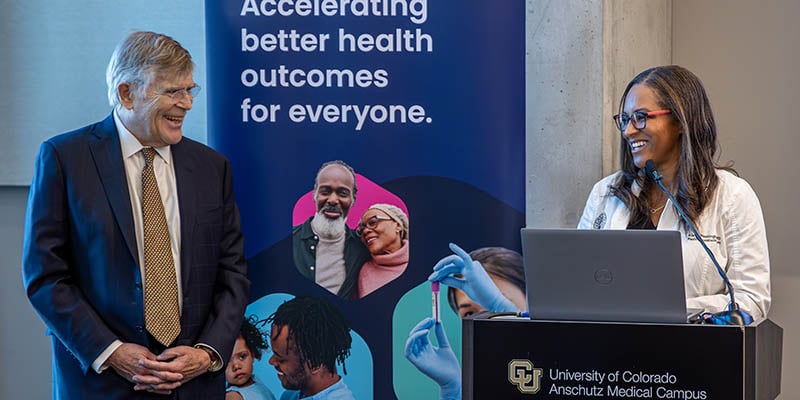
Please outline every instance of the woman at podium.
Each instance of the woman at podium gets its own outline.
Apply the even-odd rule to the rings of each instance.
[[[716,155],[719,148],[716,125],[706,92],[698,77],[683,67],[673,65],[650,68],[637,75],[627,86],[621,98],[618,114],[613,117],[615,127],[621,132],[620,155],[622,168],[594,185],[578,225],[579,229],[645,229],[676,230],[681,232],[687,307],[703,309],[713,313],[726,310],[730,302],[725,283],[711,259],[681,217],[676,207],[655,181],[653,171],[691,222],[722,268],[734,289],[738,306],[756,319],[765,318],[770,306],[770,269],[765,225],[759,201],[751,186],[729,166],[718,165]],[[646,172],[646,164],[650,159],[655,167],[650,173]]]
[[[578,229],[646,229],[675,230],[681,232],[687,308],[716,313],[728,310],[731,304],[725,281],[712,260],[678,210],[682,209],[734,288],[736,306],[756,320],[766,317],[770,304],[770,267],[764,220],[759,201],[753,189],[731,167],[717,164],[718,143],[716,125],[706,92],[698,77],[683,67],[673,65],[649,68],[629,81],[620,101],[618,114],[613,116],[614,125],[621,133],[620,152],[621,170],[595,183],[578,224]],[[438,262],[428,280],[456,285],[485,309],[496,312],[518,310],[510,300],[498,295],[499,291],[490,279],[469,279],[473,261],[454,250],[454,254]],[[677,204],[673,204],[664,190],[669,192]],[[663,189],[656,182],[654,176],[658,177]],[[648,161],[652,171],[647,172]]]
[[[613,116],[615,126],[621,133],[620,154],[621,170],[595,183],[578,224],[578,229],[644,229],[677,230],[681,233],[687,308],[704,310],[710,313],[724,312],[732,307],[726,283],[712,260],[678,210],[682,210],[722,269],[734,290],[736,306],[756,320],[765,318],[770,306],[770,266],[764,220],[759,200],[750,185],[728,165],[717,165],[718,143],[716,125],[706,92],[698,77],[683,67],[673,65],[650,68],[640,73],[627,85],[620,101],[618,114]],[[496,312],[519,310],[484,273],[478,275],[483,269],[458,247],[451,244],[454,254],[438,262],[428,280],[455,285],[483,308]],[[428,330],[432,328],[440,339],[444,328],[427,318],[413,329],[406,346],[406,356],[418,368],[438,382],[442,388],[440,399],[453,394],[445,389],[458,379],[457,367],[445,339],[435,346],[427,339]],[[430,365],[435,361],[442,367],[427,372],[423,362],[426,358]],[[665,190],[676,200],[674,205]]]

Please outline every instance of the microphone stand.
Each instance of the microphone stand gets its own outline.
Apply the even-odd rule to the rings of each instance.
[[[646,172],[651,176],[662,191],[664,192],[696,239],[708,255],[716,268],[718,273],[724,282],[729,293],[730,301],[727,311],[717,312],[706,318],[707,322],[718,325],[748,325],[753,322],[753,318],[745,311],[740,309],[735,300],[734,289],[727,276],[713,254],[695,228],[680,206],[661,181],[663,177],[658,172],[653,161],[647,160],[645,167]]]

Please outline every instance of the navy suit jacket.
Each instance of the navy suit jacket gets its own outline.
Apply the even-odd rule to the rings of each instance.
[[[29,195],[23,247],[23,282],[30,301],[47,326],[53,345],[53,385],[54,399],[116,399],[167,398],[133,390],[133,386],[110,368],[99,375],[91,369],[92,362],[116,339],[149,347],[144,320],[143,293],[131,204],[118,134],[112,117],[105,120],[47,140],[41,146]],[[234,200],[230,165],[228,159],[204,145],[184,137],[178,144],[171,146],[176,179],[180,214],[182,303],[181,332],[173,346],[203,343],[214,347],[226,361],[230,357],[248,299],[249,284],[238,210]],[[193,399],[224,398],[224,371],[203,374],[177,389],[171,397]]]

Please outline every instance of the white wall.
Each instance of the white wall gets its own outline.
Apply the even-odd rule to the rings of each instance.
[[[76,2],[36,0],[0,0],[0,144],[0,261],[0,388],[0,399],[46,399],[51,397],[50,343],[45,334],[45,328],[29,304],[22,288],[20,266],[23,222],[27,193],[39,144],[46,138],[104,118],[110,113],[106,95],[105,69],[115,45],[132,30],[152,30],[170,35],[191,52],[196,65],[194,80],[203,87],[205,83],[205,46],[203,0],[135,0],[83,0]],[[205,93],[201,93],[187,119],[184,131],[188,137],[205,142],[206,110]]]
[[[673,0],[673,62],[689,68],[702,79],[708,91],[717,122],[722,150],[721,162],[733,160],[738,171],[753,187],[759,196],[765,216],[772,268],[773,304],[770,317],[784,328],[783,379],[781,399],[800,399],[800,380],[795,379],[800,373],[800,313],[793,307],[800,304],[800,270],[795,259],[795,227],[800,226],[800,190],[796,180],[800,175],[797,152],[800,147],[800,115],[798,99],[800,92],[800,25],[796,22],[800,13],[800,2],[793,0]]]
[[[110,56],[117,43],[131,30],[151,30],[170,35],[190,51],[196,64],[195,79],[202,87],[205,82],[204,12],[202,0],[141,0],[133,1],[111,0],[52,1],[40,0],[0,0],[0,115],[0,142],[4,143],[0,156],[0,185],[30,185],[33,163],[40,143],[48,137],[77,128],[106,117],[110,112],[106,95],[105,70]],[[187,119],[184,131],[187,136],[205,142],[206,102],[202,91]]]
[[[0,187],[0,269],[0,333],[0,399],[47,399],[51,397],[50,343],[45,335],[45,326],[30,306],[21,283],[20,268],[23,223],[28,187]]]

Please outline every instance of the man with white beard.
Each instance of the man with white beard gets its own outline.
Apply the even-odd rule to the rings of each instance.
[[[354,297],[360,268],[370,256],[355,232],[346,225],[346,218],[351,206],[355,201],[357,189],[353,169],[341,160],[326,162],[318,171],[315,182],[313,198],[316,204],[316,214],[300,225],[293,227],[293,255],[295,264],[302,275],[342,298],[350,299]]]

